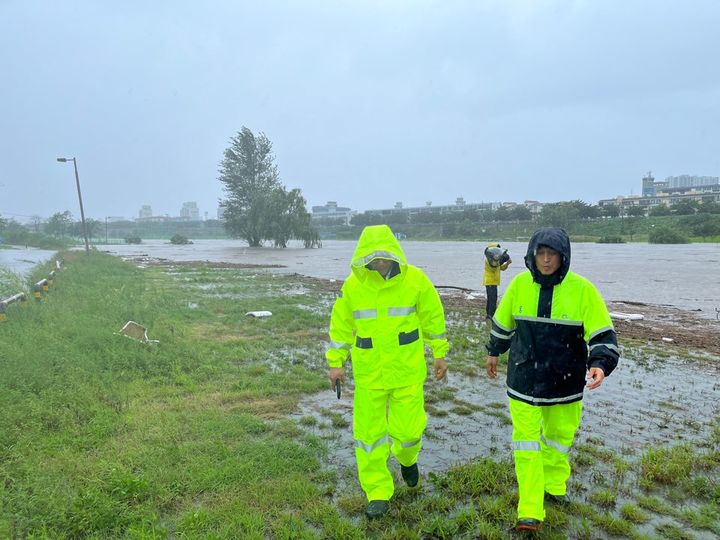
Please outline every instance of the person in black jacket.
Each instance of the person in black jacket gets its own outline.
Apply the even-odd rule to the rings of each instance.
[[[615,332],[604,301],[592,283],[569,270],[571,253],[569,237],[562,228],[541,228],[535,232],[529,243],[525,260],[528,270],[516,276],[509,285],[493,319],[486,366],[488,376],[496,379],[498,356],[509,349],[507,376],[507,390],[513,426],[512,441],[519,492],[517,530],[537,531],[545,517],[544,499],[560,503],[566,502],[566,484],[570,474],[568,455],[581,418],[583,392],[585,388],[592,390],[598,388],[617,365],[619,356]]]

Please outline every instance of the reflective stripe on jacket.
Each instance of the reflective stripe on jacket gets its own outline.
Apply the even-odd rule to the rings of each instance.
[[[357,385],[369,388],[394,388],[424,382],[427,374],[424,346],[429,345],[435,358],[444,358],[449,347],[447,342],[443,307],[436,289],[422,270],[407,263],[401,247],[388,227],[382,225],[367,227],[361,236],[352,261],[352,272],[343,285],[341,294],[333,306],[330,324],[330,346],[325,354],[330,367],[341,367],[350,351],[352,356],[353,374]],[[366,264],[377,258],[389,259],[398,263],[399,272],[386,279],[377,272],[366,268]]]
[[[507,378],[508,396],[535,405],[548,405],[573,402],[582,399],[586,372],[589,367],[601,367],[607,377],[616,366],[619,355],[614,329],[604,301],[592,283],[580,275],[568,271],[559,284],[543,287],[534,281],[530,270],[515,277],[510,283],[494,316],[490,342],[487,347],[489,354],[496,356],[510,349]]]

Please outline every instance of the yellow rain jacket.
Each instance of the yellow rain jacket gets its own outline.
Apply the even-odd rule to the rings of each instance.
[[[333,307],[330,324],[330,344],[325,356],[330,367],[340,368],[350,352],[356,386],[374,389],[389,389],[424,383],[427,373],[424,351],[424,343],[431,347],[434,358],[444,358],[449,347],[445,334],[445,323],[443,307],[436,289],[422,270],[407,263],[403,250],[388,225],[367,226],[361,235],[351,262],[351,270]],[[377,258],[392,260],[398,264],[385,278],[376,271],[367,269],[366,265]]]
[[[509,263],[506,262],[499,266],[494,267],[489,264],[486,258],[484,258],[484,267],[483,284],[484,286],[493,285],[499,286],[501,281],[501,271],[507,270]],[[496,243],[487,244],[487,248],[500,247],[500,244]]]

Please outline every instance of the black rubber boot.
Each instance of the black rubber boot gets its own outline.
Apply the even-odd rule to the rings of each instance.
[[[534,532],[539,530],[542,524],[540,520],[533,518],[520,518],[517,522],[515,528],[517,531]]]
[[[389,505],[388,501],[384,500],[373,500],[368,503],[365,512],[366,516],[370,519],[375,519],[379,518],[383,516],[387,513],[389,509]]]
[[[417,486],[419,479],[419,470],[416,462],[415,464],[407,467],[401,465],[401,474],[405,482],[409,487],[413,487]]]

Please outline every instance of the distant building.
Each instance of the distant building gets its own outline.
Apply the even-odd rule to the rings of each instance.
[[[604,199],[597,202],[600,207],[611,205],[616,205],[622,209],[626,209],[630,207],[641,207],[647,210],[662,204],[668,206],[684,200],[691,200],[703,202],[720,202],[720,183],[718,177],[684,175],[673,177],[667,177],[665,181],[657,182],[649,171],[642,179],[642,195],[618,196],[611,199]]]
[[[664,193],[681,193],[685,191],[689,191],[694,188],[703,188],[720,185],[720,178],[711,176],[684,175],[676,176],[669,176],[662,182],[656,181],[651,172],[642,178],[642,197],[650,197]]]
[[[345,225],[349,225],[352,217],[356,212],[346,207],[338,207],[336,201],[329,201],[323,206],[312,206],[311,211],[311,219],[315,221],[322,221],[342,219]]]
[[[153,217],[152,216],[152,209],[150,205],[142,205],[139,212],[139,216],[137,216],[141,219],[145,219]]]
[[[460,212],[468,210],[492,210],[502,206],[502,203],[467,203],[463,197],[457,197],[454,204],[448,205],[432,206],[432,201],[426,201],[425,206],[417,207],[406,207],[400,202],[396,203],[393,208],[385,209],[378,209],[366,210],[365,213],[390,215],[403,214],[411,215],[432,213],[437,214],[442,214],[454,212]]]
[[[182,207],[180,211],[180,218],[184,220],[195,221],[199,221],[199,210],[196,202],[185,202]]]

